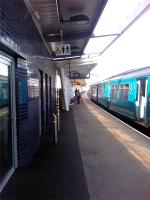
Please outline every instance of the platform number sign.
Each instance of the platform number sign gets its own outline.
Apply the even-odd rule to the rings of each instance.
[[[62,45],[57,45],[56,48],[55,52],[56,56],[60,56],[64,55],[64,56],[68,55],[72,55],[71,54],[70,44],[60,44]]]

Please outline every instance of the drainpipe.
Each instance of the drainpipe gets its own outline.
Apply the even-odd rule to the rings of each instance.
[[[61,73],[61,80],[63,92],[65,106],[65,110],[68,111],[69,111],[69,104],[67,96],[67,83],[66,78],[64,72],[64,68],[62,68],[60,69]]]

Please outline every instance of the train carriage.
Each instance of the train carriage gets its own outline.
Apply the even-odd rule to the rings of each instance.
[[[97,85],[98,89],[98,95],[97,99],[98,103],[102,104],[103,105],[108,108],[110,103],[110,81],[105,81],[107,82],[100,83]]]
[[[103,105],[108,108],[135,121],[139,121],[149,126],[150,126],[150,67],[146,67],[140,69],[132,70],[125,72],[115,76],[111,77],[107,80],[103,81],[98,84],[95,84],[94,87],[97,88],[97,97],[96,95],[95,97],[96,93],[92,96],[91,94],[91,99],[98,103]]]
[[[114,111],[124,115],[132,119],[136,120],[137,118],[136,111],[136,107],[135,103],[136,99],[136,79],[132,78],[128,78],[130,79],[118,80],[111,81],[111,91],[110,102],[110,106],[109,108]]]

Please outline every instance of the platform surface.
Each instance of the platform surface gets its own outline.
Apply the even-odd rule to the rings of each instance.
[[[97,108],[93,103],[89,101],[85,101],[84,106],[81,104],[73,109],[74,116],[76,125],[80,149],[88,188],[90,199],[97,200],[110,200],[146,200],[150,199],[150,140],[145,137],[119,121],[101,109]]]
[[[139,134],[132,129],[118,121],[102,110],[96,107],[93,103],[88,100],[84,100],[84,103],[72,105],[69,112],[63,112],[61,118],[61,130],[59,134],[59,140],[57,145],[53,144],[50,144],[48,135],[41,138],[41,148],[33,161],[28,165],[22,168],[16,170],[9,182],[1,194],[1,199],[56,199],[63,200],[68,199],[115,200],[150,200],[150,140]]]

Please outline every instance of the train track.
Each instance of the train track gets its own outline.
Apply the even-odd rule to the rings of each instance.
[[[91,100],[92,102],[102,109],[106,111],[110,114],[114,116],[128,125],[140,132],[144,135],[150,138],[150,128],[145,125],[141,122],[136,122],[123,116],[122,115],[117,113],[113,111],[108,109],[102,105],[99,104],[92,100]]]

